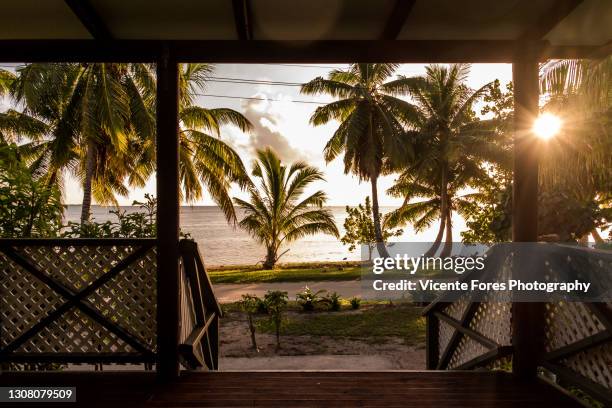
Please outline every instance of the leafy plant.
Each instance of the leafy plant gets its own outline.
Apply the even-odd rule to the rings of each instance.
[[[0,147],[0,236],[20,238],[25,237],[52,237],[57,236],[61,228],[64,207],[61,204],[59,191],[56,187],[48,185],[29,169],[18,157],[18,147],[5,145]]]
[[[332,293],[327,295],[324,299],[324,300],[329,306],[330,310],[335,311],[339,311],[341,307],[341,299],[340,295],[336,292],[332,292]]]
[[[364,205],[360,204],[356,207],[352,207],[346,206],[347,217],[344,223],[345,235],[341,238],[341,242],[345,245],[349,245],[349,251],[355,250],[358,245],[367,245],[368,249],[368,260],[372,260],[372,253],[376,245],[376,238],[374,222],[372,215],[372,210],[369,196],[366,196]],[[391,230],[384,225],[382,227],[382,235],[385,243],[391,237],[399,236],[403,233],[402,229]]]
[[[296,295],[296,300],[300,305],[304,311],[313,311],[316,304],[320,302],[324,299],[321,294],[327,292],[324,290],[320,290],[315,292],[307,286],[303,290]]]
[[[264,299],[267,305],[268,311],[271,316],[271,319],[275,327],[276,339],[276,351],[280,350],[281,345],[280,342],[280,334],[282,322],[283,313],[286,308],[288,300],[288,296],[286,291],[269,291],[265,294]]]
[[[258,311],[259,304],[261,303],[261,299],[255,295],[249,294],[243,294],[239,303],[242,311],[246,313],[251,337],[251,341],[253,350],[259,351],[256,340],[255,332],[256,332],[254,323],[253,319],[253,315]]]
[[[360,308],[361,301],[362,300],[356,297],[353,297],[350,301],[351,308],[354,310],[356,310]]]

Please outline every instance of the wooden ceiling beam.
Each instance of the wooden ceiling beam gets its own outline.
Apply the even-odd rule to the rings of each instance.
[[[383,40],[396,40],[405,24],[417,0],[396,0],[394,7],[386,23],[380,39]]]
[[[524,41],[535,40],[541,40],[577,7],[584,1],[582,0],[556,0],[548,12],[542,14],[536,23],[523,32],[519,39]]]
[[[235,23],[235,25],[239,41],[240,40],[253,40],[252,13],[251,5],[249,0],[232,0],[232,4]]]
[[[91,4],[89,0],[64,0],[64,1],[95,40],[112,40],[113,38],[112,34]]]
[[[248,63],[336,63],[365,62],[428,63],[510,63],[523,53],[524,44],[518,41],[496,40],[433,40],[342,41],[211,41],[189,40],[160,41],[156,40],[114,40],[108,41],[86,40],[0,40],[0,62],[154,62],[160,58],[164,49],[168,49],[179,62]],[[551,58],[592,58],[602,46],[552,46],[546,41],[532,41],[532,45],[536,50],[541,61]]]

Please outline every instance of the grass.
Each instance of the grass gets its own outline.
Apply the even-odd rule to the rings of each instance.
[[[357,261],[346,261],[342,262],[314,262],[281,264],[272,270],[264,270],[259,266],[221,266],[208,268],[208,274],[213,284],[267,283],[290,282],[335,281],[346,281],[361,280],[362,271],[361,262]],[[384,272],[388,278],[431,277],[457,277],[452,271],[444,272],[433,270],[420,270],[417,275],[409,275],[404,271],[397,271],[392,270]],[[368,271],[370,267],[366,267],[363,271]]]
[[[386,302],[382,303],[368,303],[363,305],[359,311],[342,310],[344,311],[336,312],[287,313],[281,329],[282,335],[297,336],[303,335],[336,337],[364,339],[372,342],[383,341],[385,337],[401,337],[407,345],[423,345],[425,341],[425,318],[421,316],[422,308],[409,304],[392,304]],[[269,319],[259,318],[257,324],[258,330],[265,333],[274,333],[274,327]],[[296,310],[291,305],[289,310]]]
[[[275,270],[264,270],[259,266],[235,266],[217,267],[209,268],[208,273],[213,284],[229,283],[299,282],[308,281],[347,281],[360,279],[361,275],[360,262],[311,262],[309,263],[296,263],[279,265]]]

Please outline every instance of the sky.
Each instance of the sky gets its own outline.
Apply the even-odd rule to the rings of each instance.
[[[234,109],[244,114],[254,124],[254,131],[247,135],[231,125],[223,127],[219,137],[235,149],[249,170],[256,150],[270,146],[279,154],[282,160],[288,163],[298,160],[304,160],[325,172],[326,182],[313,185],[312,189],[323,189],[329,197],[328,205],[357,205],[370,193],[370,182],[361,182],[354,176],[344,174],[341,157],[330,163],[325,163],[322,152],[326,143],[337,127],[337,122],[315,127],[309,124],[309,119],[318,105],[333,100],[327,96],[300,95],[299,86],[225,82],[213,80],[202,93],[209,96],[198,96],[197,104],[209,108],[225,107]],[[213,75],[218,78],[234,78],[263,81],[278,81],[296,83],[304,83],[318,76],[326,76],[331,69],[348,67],[344,64],[303,65],[299,64],[217,64]],[[511,64],[473,64],[468,79],[468,85],[475,89],[497,78],[504,84],[511,80]],[[384,193],[393,183],[394,176],[386,176],[379,180],[379,201],[382,206],[399,206],[402,199],[388,196]],[[82,199],[82,191],[78,182],[68,176],[65,188],[65,203],[78,204]],[[155,194],[155,180],[153,176],[144,188],[132,190],[128,197],[119,197],[120,205],[130,205],[134,199],[141,200],[146,192]],[[402,64],[396,73],[411,76],[424,74],[425,64]],[[193,205],[215,205],[206,193],[203,199]],[[245,193],[234,187],[231,195],[245,198]],[[0,102],[0,110],[7,107],[6,100]],[[265,100],[242,99],[242,97],[255,98]],[[211,95],[230,96],[231,98],[210,96]]]

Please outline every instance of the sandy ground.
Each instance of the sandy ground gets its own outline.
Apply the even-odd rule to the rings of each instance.
[[[290,299],[295,299],[295,295],[307,286],[315,291],[323,289],[329,292],[338,292],[343,298],[362,297],[361,281],[325,281],[323,282],[290,282],[268,283],[236,284],[214,284],[214,291],[217,298],[220,303],[234,302],[240,300],[242,294],[249,293],[261,297],[269,290],[276,290],[287,291]]]
[[[276,354],[275,347],[276,343],[274,335],[257,333],[258,353],[251,348],[250,336],[246,321],[231,319],[221,319],[221,349],[220,369],[228,371],[237,370],[390,370],[398,369],[415,370],[425,369],[425,349],[406,345],[401,338],[390,337],[374,342],[366,340],[320,336],[282,336],[281,341],[282,348]]]

